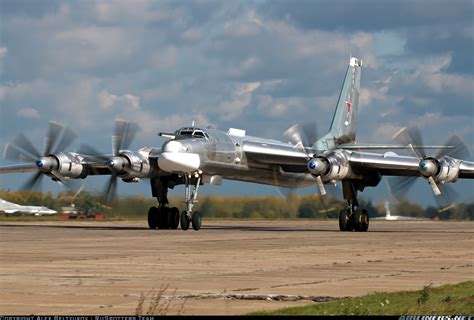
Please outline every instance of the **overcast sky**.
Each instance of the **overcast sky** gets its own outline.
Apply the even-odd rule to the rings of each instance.
[[[201,125],[210,125],[223,130],[233,127],[246,129],[249,134],[280,139],[284,130],[293,124],[311,119],[317,122],[320,135],[328,128],[350,55],[364,59],[357,133],[358,142],[392,142],[391,137],[401,127],[416,124],[422,130],[426,144],[441,144],[452,134],[458,134],[474,151],[474,5],[472,1],[383,1],[369,0],[212,1],[48,1],[0,0],[0,143],[2,147],[18,133],[23,131],[41,150],[48,120],[56,120],[69,124],[80,137],[75,143],[88,142],[109,153],[113,119],[122,118],[139,122],[141,129],[133,144],[134,148],[150,145],[159,147],[164,141],[155,134],[190,124],[194,120]],[[221,187],[207,186],[202,190],[209,194],[276,194],[275,188],[227,181]],[[432,203],[431,190],[425,182],[419,180],[411,198],[424,205]],[[27,178],[28,174],[0,176],[0,187],[16,190]],[[149,186],[143,182],[132,186],[120,182],[119,193],[150,195]],[[474,183],[463,181],[455,186],[465,200],[474,197]],[[378,189],[363,194],[377,200],[389,197],[385,183],[381,183]],[[86,188],[100,189],[107,178],[95,177],[87,180]],[[45,180],[43,190],[60,190],[53,182]],[[0,164],[12,164],[2,160]]]

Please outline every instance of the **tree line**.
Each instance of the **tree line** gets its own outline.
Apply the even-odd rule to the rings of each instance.
[[[206,195],[200,197],[194,209],[199,211],[206,217],[229,219],[295,219],[299,218],[316,219],[329,219],[337,217],[340,209],[346,207],[346,202],[333,196],[307,195],[290,194],[286,196],[228,196]],[[156,200],[150,197],[138,196],[131,196],[121,197],[108,205],[101,196],[95,193],[83,192],[74,197],[74,193],[62,192],[56,194],[36,192],[11,192],[0,189],[0,198],[5,200],[24,205],[36,205],[48,207],[62,213],[62,208],[74,205],[79,211],[125,218],[145,218],[149,208],[156,204]],[[474,220],[474,202],[464,203],[459,203],[447,210],[443,210],[430,206],[424,208],[418,204],[407,200],[390,203],[390,211],[392,215],[412,216],[413,217],[446,220],[444,219]],[[386,216],[385,203],[374,203],[369,200],[362,198],[360,202],[361,207],[367,208],[371,217]],[[180,198],[171,198],[170,202],[174,204],[183,204]],[[184,205],[181,205],[180,210],[184,210]]]

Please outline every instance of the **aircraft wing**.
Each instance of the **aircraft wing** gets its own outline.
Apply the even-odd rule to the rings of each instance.
[[[420,160],[415,157],[380,154],[357,152],[351,152],[349,156],[349,162],[353,170],[361,172],[378,172],[382,175],[393,176],[421,176],[419,166]],[[459,169],[459,178],[467,178],[474,179],[474,163],[459,159],[459,163],[455,164]]]
[[[343,157],[335,157],[332,163],[342,161],[352,169],[356,173],[362,175],[377,174],[389,176],[421,176],[419,165],[420,161],[417,157],[403,156],[390,153],[373,153],[349,150],[340,149],[331,151],[332,153],[339,153]],[[246,141],[243,145],[243,150],[245,153],[249,166],[257,164],[272,165],[278,165],[285,171],[291,172],[308,173],[307,163],[310,159],[308,155],[302,148],[298,150],[294,145],[276,144]],[[455,159],[454,165],[459,171],[458,178],[463,178],[474,179],[474,163],[459,159]]]
[[[249,162],[265,164],[299,166],[304,170],[308,161],[308,156],[302,149],[300,150],[296,149],[294,145],[277,144],[247,141],[243,145],[243,150]]]

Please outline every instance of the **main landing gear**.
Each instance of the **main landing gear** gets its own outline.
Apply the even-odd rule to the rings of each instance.
[[[200,230],[202,223],[202,219],[201,214],[197,211],[193,211],[193,207],[197,200],[198,191],[201,181],[201,172],[198,172],[194,175],[188,174],[184,175],[185,193],[185,197],[184,202],[186,205],[187,210],[180,213],[177,207],[170,208],[167,206],[168,202],[167,196],[168,184],[170,182],[163,178],[152,182],[152,189],[153,195],[157,197],[159,203],[159,207],[151,207],[148,212],[148,224],[150,229],[177,229],[180,224],[182,230],[188,230],[191,225],[194,230]]]
[[[179,209],[175,207],[170,208],[163,206],[157,207],[151,207],[148,212],[148,224],[151,229],[177,229],[179,225]]]
[[[367,232],[369,225],[369,215],[367,210],[360,208],[357,199],[357,191],[351,181],[347,180],[343,182],[343,191],[344,197],[348,202],[348,206],[346,209],[342,209],[339,213],[339,225],[340,231],[352,231]]]

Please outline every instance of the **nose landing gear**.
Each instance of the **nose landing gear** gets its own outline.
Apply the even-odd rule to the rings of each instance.
[[[192,175],[185,175],[184,179],[185,181],[185,198],[184,203],[186,204],[187,210],[181,213],[181,226],[182,230],[187,230],[191,223],[193,228],[196,231],[200,230],[202,222],[201,214],[197,211],[193,212],[193,208],[194,204],[198,202],[197,197],[198,192],[201,181],[201,173],[196,173],[195,177],[197,178],[195,186],[191,184]]]

